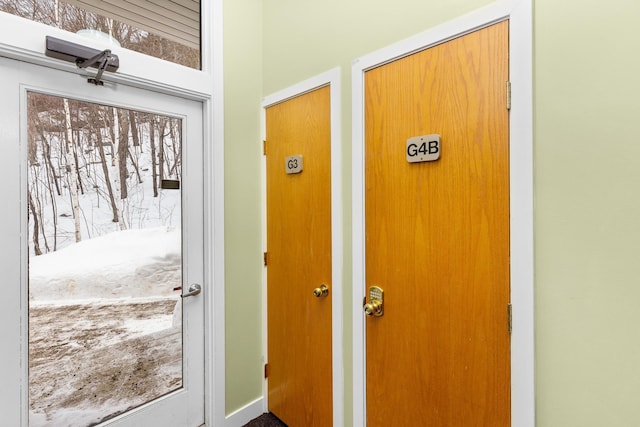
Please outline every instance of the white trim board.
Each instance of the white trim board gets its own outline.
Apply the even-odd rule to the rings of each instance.
[[[511,301],[513,308],[513,332],[511,340],[511,392],[512,426],[535,427],[534,363],[533,196],[533,166],[532,27],[532,0],[500,0],[488,6],[438,26],[418,35],[354,60],[352,66],[352,115],[353,119],[352,140],[352,161],[353,287],[353,300],[355,305],[365,294],[364,162],[364,71],[505,19],[510,19],[509,67],[512,90],[512,104],[510,112],[510,199]],[[364,317],[360,308],[353,306],[353,426],[366,426],[365,337]]]
[[[266,108],[270,106],[287,100],[318,88],[329,85],[330,89],[331,155],[331,180],[332,256],[332,345],[333,426],[339,427],[344,425],[344,375],[343,352],[343,290],[342,281],[343,259],[342,188],[341,129],[341,99],[340,68],[338,67],[296,84],[266,97],[262,100],[262,136],[266,139]],[[263,155],[262,168],[263,184],[262,189],[263,247],[266,252],[266,160]],[[266,310],[263,310],[263,335],[264,359],[267,354]],[[263,307],[266,307],[266,269],[263,269]],[[265,412],[267,409],[267,392],[265,380],[263,391],[265,398]]]
[[[241,408],[235,411],[227,416],[224,424],[220,424],[228,427],[241,427],[263,414],[265,405],[264,398],[260,397]],[[214,425],[218,425],[216,422]]]
[[[209,76],[207,89],[212,97],[204,103],[203,115],[205,143],[204,153],[205,183],[204,207],[205,211],[205,284],[213,291],[206,294],[205,307],[205,421],[207,425],[224,425],[226,410],[226,368],[225,351],[226,347],[225,332],[225,233],[224,178],[225,174],[224,151],[224,91],[223,68],[223,4],[222,0],[201,3],[202,41],[201,51],[203,72]]]

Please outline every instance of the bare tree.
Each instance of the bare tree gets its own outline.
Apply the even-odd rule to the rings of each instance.
[[[51,204],[53,232],[53,251],[57,250],[57,223],[58,219],[56,195],[60,196],[62,194],[57,175],[51,159],[51,145],[45,136],[43,131],[41,134],[42,138],[41,140],[43,147],[43,154],[45,162],[45,174],[47,181],[46,187],[48,191]],[[45,240],[45,245],[48,251],[49,247],[46,240],[46,234],[43,229],[43,236]],[[56,193],[53,190],[55,185]],[[38,129],[43,129],[40,125]]]
[[[107,188],[107,192],[109,199],[113,215],[112,218],[112,222],[119,222],[118,206],[115,198],[105,154],[104,147],[104,143],[101,130],[99,124],[100,122],[98,118],[98,107],[95,105],[92,109],[91,118],[92,128],[96,128],[96,143],[100,158],[100,162],[102,166],[102,170],[104,177],[104,181]]]
[[[172,162],[167,164],[168,172],[169,176],[176,177],[180,177],[180,172],[179,167],[181,163],[181,157],[182,121],[179,119],[170,119],[171,152]]]
[[[159,179],[161,183],[163,179],[164,181],[165,173],[164,175],[165,152],[164,148],[166,135],[165,130],[168,121],[165,117],[160,117],[158,123],[159,121],[158,133],[159,137],[158,150],[158,165]]]
[[[140,147],[140,140],[138,128],[137,123],[137,116],[138,116],[135,111],[129,109],[128,114],[129,112],[129,117],[130,131],[132,136],[133,144],[134,147]]]
[[[156,159],[156,119],[152,116],[149,122],[150,138],[151,164],[153,185],[153,193],[154,197],[158,197],[158,175]]]
[[[129,147],[129,125],[127,115],[120,111],[117,111],[116,115],[119,119],[119,131],[117,134],[119,139],[118,143],[118,147],[116,151],[118,160],[118,165],[120,185],[120,195],[121,199],[127,199],[128,195],[127,182],[128,175],[127,162]]]
[[[116,199],[121,200],[124,198],[121,193],[122,185],[123,187],[122,178],[122,171],[120,163],[120,136],[120,125],[118,112],[116,108],[111,108],[112,112],[112,125],[111,129],[112,143],[112,162],[119,174],[116,180],[115,191]],[[118,209],[118,222],[121,230],[126,229],[122,213],[122,209]],[[124,174],[125,180],[124,185],[126,190],[126,174]]]
[[[65,118],[66,136],[66,148],[67,174],[69,181],[69,188],[72,210],[72,215],[74,220],[75,234],[75,241],[77,242],[81,241],[81,233],[80,218],[78,194],[78,187],[74,152],[73,135],[73,131],[71,121],[71,116],[68,99],[64,98],[63,102]]]
[[[140,184],[144,182],[143,181],[140,171],[138,163],[138,161],[133,155],[130,149],[127,150],[128,156],[131,161],[133,167],[137,178],[137,182]]]
[[[80,109],[78,103],[74,102],[76,106],[75,112],[76,112],[75,122],[76,126],[74,126],[75,138],[72,139],[74,148],[73,152],[75,168],[76,177],[78,185],[78,189],[80,190],[80,194],[84,194],[84,188],[83,183],[82,176],[80,172],[80,168],[78,154],[78,150],[76,149],[76,145],[81,145],[81,141],[79,125],[80,121]],[[72,124],[73,127],[73,121]]]
[[[31,191],[28,191],[28,199],[29,207],[33,224],[33,232],[32,239],[34,250],[35,255],[38,256],[42,254],[40,247],[39,240],[39,232],[40,228],[38,216],[39,216],[34,203]]]

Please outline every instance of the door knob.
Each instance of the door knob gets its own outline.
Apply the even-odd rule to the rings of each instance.
[[[202,287],[198,284],[193,284],[188,288],[188,293],[181,295],[181,298],[191,297],[192,296],[198,295],[202,291]]]
[[[367,316],[376,317],[380,317],[384,315],[383,306],[383,301],[384,291],[380,288],[376,286],[369,287],[369,303],[366,302],[366,296],[363,300],[363,310]]]
[[[319,298],[328,296],[329,292],[329,288],[324,284],[321,285],[321,286],[314,289],[313,293],[315,297]]]

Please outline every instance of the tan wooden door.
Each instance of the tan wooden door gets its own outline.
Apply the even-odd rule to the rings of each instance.
[[[268,402],[269,410],[291,427],[332,426],[332,338],[331,240],[330,87],[326,86],[266,108],[267,217]],[[313,291],[324,285],[328,288],[328,294],[316,296]],[[297,173],[288,173],[296,170],[301,164],[302,170]]]
[[[507,307],[510,301],[509,244],[509,125],[505,91],[508,78],[508,22],[502,22],[368,71],[365,76],[365,132],[366,286],[380,286],[384,291],[383,316],[366,318],[366,378],[367,426],[502,427],[510,425],[510,336],[507,325]],[[408,163],[407,138],[438,133],[441,137],[439,161]]]

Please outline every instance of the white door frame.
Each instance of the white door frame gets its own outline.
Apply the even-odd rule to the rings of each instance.
[[[509,70],[513,97],[510,113],[510,237],[511,301],[513,308],[513,331],[511,339],[511,392],[512,426],[531,427],[535,425],[534,360],[533,199],[533,140],[532,123],[533,109],[532,86],[532,0],[500,0],[488,6],[433,28],[423,33],[372,53],[355,60],[352,67],[352,104],[353,124],[352,167],[353,275],[353,422],[354,426],[366,426],[366,384],[365,321],[359,302],[365,294],[364,132],[364,74],[367,70],[506,19],[510,19],[509,42]]]
[[[203,142],[202,103],[129,86],[107,84],[103,87],[91,86],[82,76],[7,58],[0,58],[0,66],[9,76],[3,84],[8,86],[9,101],[5,104],[2,122],[12,124],[6,128],[19,127],[19,138],[10,138],[4,142],[12,154],[18,152],[18,156],[9,160],[10,182],[19,189],[18,199],[7,199],[14,207],[13,200],[22,200],[27,191],[27,125],[28,107],[27,96],[29,92],[40,93],[60,98],[74,99],[89,103],[152,113],[181,119],[186,128],[183,134],[184,145],[182,158],[183,164],[182,178],[183,182],[181,226],[182,233],[183,277],[185,283],[202,283],[204,279],[204,266],[203,169],[202,156]],[[199,399],[204,395],[204,305],[203,296],[183,301],[183,388],[145,403],[109,420],[108,425],[127,425],[152,422],[159,424],[157,420],[173,424],[188,421],[199,425],[204,419],[204,401]],[[19,263],[13,264],[20,273],[20,279],[7,290],[13,295],[20,287],[21,313],[28,313],[28,246],[25,238],[28,234],[26,207],[25,203],[17,203],[17,209],[11,209],[12,213],[18,212],[18,219],[13,214],[6,223],[12,224],[17,220],[22,233],[5,243],[19,245]],[[21,348],[18,356],[20,361],[25,362],[29,351],[28,336],[28,318],[22,314],[2,325],[14,325],[17,321],[21,336]],[[28,382],[29,375],[27,363],[22,363],[20,375],[22,401],[20,406],[22,417],[21,426],[28,423]],[[193,198],[186,189],[191,187],[199,194]],[[187,408],[187,419],[176,408]],[[16,369],[9,365],[4,369]],[[13,115],[20,120],[12,120]],[[8,269],[13,273],[14,267]]]
[[[117,73],[104,73],[103,80],[200,101],[203,105],[204,169],[204,228],[205,286],[207,290],[203,295],[205,306],[205,425],[225,425],[225,310],[224,235],[224,149],[223,48],[223,25],[222,0],[213,0],[201,4],[202,71],[195,70],[125,49],[111,48],[120,58],[120,68]],[[44,36],[50,35],[77,43],[91,46],[91,42],[77,35],[52,27],[0,12],[0,56],[19,60],[60,70],[77,71],[74,65],[46,57],[44,53]],[[17,426],[20,421],[9,408],[19,408],[20,396],[12,393],[12,388],[8,386],[0,389],[0,406],[3,410],[4,422]],[[19,331],[5,331],[0,329],[0,335],[7,346],[19,339]],[[10,248],[6,248],[7,254],[14,254]],[[17,374],[10,380],[20,380]],[[0,253],[5,253],[5,248],[0,247]]]
[[[263,98],[262,103],[261,123],[263,140],[266,140],[266,108],[324,86],[330,85],[331,167],[331,204],[332,246],[332,368],[333,376],[332,380],[333,400],[333,427],[342,427],[344,420],[344,377],[343,354],[343,288],[342,284],[343,258],[342,194],[341,117],[340,107],[341,103],[340,68],[337,67]],[[262,164],[262,245],[265,252],[267,244],[266,191],[266,157],[263,155]],[[263,308],[263,358],[267,363],[267,295],[266,291],[267,277],[267,268],[263,268],[263,287],[262,304]],[[268,396],[267,379],[263,384],[263,393],[264,397],[263,411],[268,411]]]

